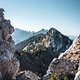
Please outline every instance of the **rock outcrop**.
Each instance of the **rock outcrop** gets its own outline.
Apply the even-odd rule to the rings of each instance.
[[[77,60],[75,61],[80,61],[80,36],[79,34],[78,38],[76,38],[73,42],[73,43],[68,50],[67,49],[64,53],[60,54],[59,58],[61,58],[69,60],[75,60],[73,61]]]
[[[16,80],[40,80],[40,77],[39,77],[35,74],[28,70],[27,71],[23,71],[19,73],[18,74],[16,78]]]
[[[15,53],[15,49],[14,42],[11,35],[14,31],[14,27],[11,25],[10,20],[5,19],[4,16],[4,12],[3,14],[4,10],[5,9],[0,8],[0,80],[39,80],[40,78],[35,74],[30,71],[22,71],[19,69],[20,65],[19,61],[18,60],[15,56],[14,51]]]
[[[56,75],[56,79],[59,80],[63,80],[61,79],[65,80],[66,77],[68,80],[74,80],[74,76],[75,78],[75,80],[80,80],[80,69],[79,65],[80,59],[80,34],[73,42],[73,43],[70,47],[70,48],[65,51],[65,52],[60,54],[60,55],[57,59],[53,59],[53,60],[50,65],[47,71],[47,73],[48,74],[44,75],[43,80],[49,80],[49,79],[54,77],[54,75]]]
[[[46,34],[48,30],[43,29],[37,32],[32,31],[28,31],[16,28],[15,29],[15,30],[12,35],[13,38],[15,42],[15,44],[17,44],[25,40],[31,38],[29,37],[35,36],[39,34]]]
[[[20,65],[18,60],[17,59],[14,55],[14,41],[12,39],[11,35],[14,31],[14,29],[10,22],[11,21],[4,18],[4,12],[3,14],[4,10],[5,9],[0,8],[0,80],[10,80],[15,79],[16,75],[17,74],[19,69],[19,65]]]
[[[70,60],[64,60],[64,59],[54,59],[51,63],[47,71],[47,74],[43,77],[43,80],[49,80],[50,78],[53,78],[54,75],[56,75],[56,78],[57,80],[64,80],[66,76],[68,78],[68,80],[73,80],[76,72],[77,72],[77,69],[78,69],[78,64],[76,62],[71,62]],[[53,76],[52,76],[53,75]],[[51,76],[52,76],[52,77]]]

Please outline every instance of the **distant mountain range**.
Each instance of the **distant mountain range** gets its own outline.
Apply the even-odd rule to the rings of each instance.
[[[32,30],[32,32],[24,30],[23,30],[16,28],[15,29],[15,30],[13,34],[12,35],[13,38],[15,42],[15,44],[17,44],[25,40],[30,38],[31,37],[39,34],[43,34],[47,33],[48,30],[43,29],[37,32],[33,32]]]
[[[15,42],[15,44],[17,44],[27,39],[28,39],[33,36],[40,34],[45,34],[49,31],[44,29],[43,29],[37,32],[32,31],[32,32],[20,29],[16,28],[15,29],[15,30],[13,34],[12,35],[13,38]],[[71,35],[67,35],[70,39],[74,40],[76,37],[76,36]]]

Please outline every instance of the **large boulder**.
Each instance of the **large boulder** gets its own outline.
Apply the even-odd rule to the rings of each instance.
[[[78,64],[76,62],[72,62],[69,60],[59,59],[55,58],[57,59],[53,59],[53,60],[49,66],[48,71],[47,69],[47,73],[48,74],[44,75],[43,80],[50,80],[48,79],[53,78],[54,75],[56,75],[56,79],[59,80],[64,80],[65,76],[66,77],[70,80],[73,80],[76,72],[77,72],[77,68]],[[52,77],[52,75],[53,75],[53,76]],[[70,77],[70,78],[69,79],[69,77]],[[70,79],[71,78],[73,79]]]

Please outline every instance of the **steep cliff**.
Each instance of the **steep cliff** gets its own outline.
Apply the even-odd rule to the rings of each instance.
[[[5,9],[0,8],[0,80],[8,80],[15,79],[16,74],[17,74],[19,69],[19,65],[20,65],[18,60],[17,59],[14,55],[13,52],[14,54],[14,41],[12,39],[11,35],[14,31],[14,29],[10,22],[11,21],[4,18],[4,12],[3,14],[4,10]]]

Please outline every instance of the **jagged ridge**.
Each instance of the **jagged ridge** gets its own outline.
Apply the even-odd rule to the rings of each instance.
[[[71,45],[72,41],[67,37],[62,34],[57,30],[53,28],[52,28],[45,34],[40,34],[36,36],[34,36],[30,38],[29,39],[24,41],[17,45],[16,46],[17,53],[15,54],[18,54],[17,57],[20,61],[21,63],[21,69],[24,69],[22,70],[27,69],[32,70],[34,72],[38,72],[38,74],[44,75],[48,67],[48,66],[54,57],[58,57],[58,55],[66,50]],[[24,66],[24,63],[28,63],[30,64],[25,64]],[[31,68],[32,65],[34,69]]]

